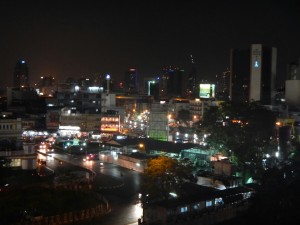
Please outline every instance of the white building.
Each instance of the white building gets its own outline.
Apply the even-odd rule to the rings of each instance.
[[[286,80],[285,85],[285,100],[288,105],[293,106],[300,106],[300,80]]]

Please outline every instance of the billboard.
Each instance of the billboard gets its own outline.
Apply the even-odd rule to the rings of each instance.
[[[215,84],[200,84],[199,91],[199,97],[202,98],[214,98],[215,96]]]

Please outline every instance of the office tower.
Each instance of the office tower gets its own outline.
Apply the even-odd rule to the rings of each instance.
[[[138,76],[136,68],[130,68],[129,70],[125,72],[124,79],[125,93],[132,94],[138,93]]]
[[[161,84],[160,95],[163,100],[163,98],[182,97],[184,94],[184,86],[183,82],[184,70],[172,66],[168,66],[168,67],[163,68],[163,74],[161,78]]]
[[[19,60],[21,61],[18,61],[15,67],[14,74],[14,87],[29,87],[29,83],[28,68],[27,63],[23,60]]]
[[[155,101],[159,101],[159,90],[160,86],[159,81],[160,83],[160,78],[158,77],[154,78],[144,78],[144,84],[146,92],[146,95],[149,96],[153,96],[153,97]]]
[[[300,104],[300,59],[299,59],[296,61],[292,62],[287,65],[287,79],[285,82],[285,97],[286,103],[290,106],[299,106]]]
[[[299,59],[289,63],[287,66],[287,80],[300,80],[300,57]]]
[[[193,98],[197,96],[198,92],[197,83],[197,71],[195,67],[194,60],[192,55],[190,55],[191,63],[192,67],[190,71],[187,76],[187,78],[186,93],[187,97]]]
[[[219,100],[228,100],[229,98],[230,79],[230,71],[231,70],[227,69],[220,75],[216,75],[216,98]]]
[[[252,101],[258,101],[265,105],[269,105],[274,101],[275,89],[276,70],[277,64],[277,49],[273,47],[266,47],[261,44],[252,44],[249,49],[239,50],[235,49],[231,49],[230,54],[230,76],[231,80],[230,95],[230,99],[233,101],[242,101],[247,102]]]

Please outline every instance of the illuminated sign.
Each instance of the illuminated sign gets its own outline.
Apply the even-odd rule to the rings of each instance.
[[[62,130],[75,130],[79,131],[80,129],[80,127],[76,126],[59,126],[59,129]]]
[[[215,96],[215,84],[200,84],[199,93],[199,97],[202,98],[214,98]]]
[[[119,130],[118,126],[117,128],[113,127],[101,127],[101,131],[107,131],[114,132],[118,132]]]

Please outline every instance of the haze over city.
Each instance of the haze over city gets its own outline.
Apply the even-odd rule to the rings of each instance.
[[[298,24],[300,20],[299,7],[295,0],[277,2],[273,1],[238,1],[234,0],[201,2],[193,1],[129,1],[54,1],[26,1],[4,0],[0,2],[0,25],[1,29],[0,44],[0,66],[1,86],[12,86],[13,75],[16,62],[21,59],[27,62],[29,69],[29,78],[31,85],[42,76],[53,76],[59,81],[64,81],[68,77],[76,78],[103,75],[109,73],[116,82],[122,80],[124,72],[131,67],[135,67],[141,77],[153,76],[161,73],[161,68],[168,65],[173,65],[182,68],[188,72],[192,66],[190,55],[192,54],[199,80],[213,80],[216,74],[220,74],[229,67],[229,54],[230,48],[248,49],[252,43],[258,43],[271,47],[276,47],[278,51],[278,59],[277,72],[279,83],[285,80],[286,65],[300,57],[300,32]]]

